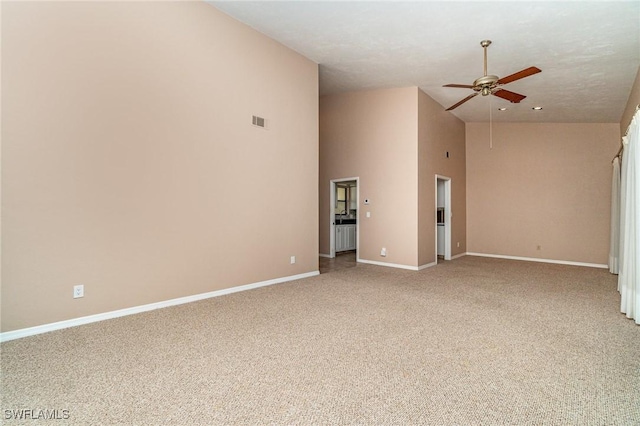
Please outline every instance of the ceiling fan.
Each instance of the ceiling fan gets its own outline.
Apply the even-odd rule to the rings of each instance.
[[[471,89],[475,92],[457,103],[446,109],[447,112],[456,108],[481,93],[483,96],[492,95],[499,97],[514,103],[518,103],[523,100],[526,96],[503,89],[501,86],[532,75],[542,71],[536,67],[530,67],[505,77],[501,78],[495,75],[487,75],[487,47],[492,43],[491,40],[483,40],[480,43],[484,50],[484,76],[474,81],[472,85],[454,84],[447,84],[442,87],[465,88]]]

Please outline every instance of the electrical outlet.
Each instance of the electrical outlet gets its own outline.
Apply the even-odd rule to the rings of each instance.
[[[381,250],[381,251],[380,255],[384,257],[386,257],[387,253],[386,247],[385,249],[384,246]]]
[[[75,285],[73,288],[73,298],[80,298],[84,297],[84,285]]]
[[[291,264],[295,264],[296,262],[296,256],[291,256],[290,258],[290,262]]]
[[[460,242],[457,242],[457,246],[459,249],[460,245]]]

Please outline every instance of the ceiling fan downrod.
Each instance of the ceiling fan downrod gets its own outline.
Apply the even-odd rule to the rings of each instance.
[[[492,43],[491,40],[484,40],[480,42],[480,43],[483,48],[484,52],[484,76],[487,76],[487,47]]]
[[[492,89],[495,85],[499,79],[499,77],[494,75],[487,75],[488,61],[487,56],[488,58],[487,50],[488,46],[493,42],[490,40],[484,40],[480,42],[480,43],[483,48],[484,52],[484,76],[476,80],[474,83],[475,88],[484,96],[488,96],[492,93]]]

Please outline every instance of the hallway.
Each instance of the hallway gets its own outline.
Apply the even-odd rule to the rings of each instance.
[[[331,259],[332,258],[320,257],[319,260],[319,270],[321,274],[326,273],[333,271],[340,270],[357,266],[356,257],[356,251],[347,251],[349,252],[338,253],[335,258]]]

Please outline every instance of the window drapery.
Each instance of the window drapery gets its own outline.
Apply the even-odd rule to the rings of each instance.
[[[609,270],[611,274],[619,274],[619,261],[620,239],[620,164],[619,157],[615,157],[613,161],[612,191],[611,194],[611,223],[610,242],[609,265]]]
[[[638,205],[640,201],[640,152],[638,145],[640,137],[639,112],[636,111],[626,135],[623,139],[623,152],[621,170],[620,193],[620,236],[618,289],[621,295],[621,312],[625,313],[628,318],[634,319],[636,323],[640,325],[640,275],[638,269],[638,265],[640,261],[640,209]]]

